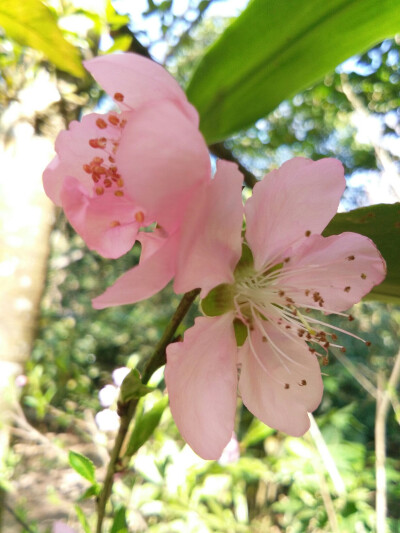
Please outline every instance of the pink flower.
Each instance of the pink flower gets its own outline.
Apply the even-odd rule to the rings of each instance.
[[[183,342],[171,344],[167,349],[165,376],[172,414],[183,437],[197,454],[206,459],[218,459],[231,437],[234,427],[237,388],[246,407],[265,424],[294,436],[303,435],[309,428],[308,414],[317,408],[321,400],[323,387],[317,354],[325,361],[329,346],[338,346],[336,333],[324,331],[320,326],[325,325],[333,332],[337,330],[317,317],[313,311],[343,315],[342,311],[357,302],[385,277],[385,263],[372,241],[356,233],[346,233],[325,238],[320,234],[335,213],[345,185],[342,165],[332,158],[316,162],[296,157],[269,174],[255,186],[253,194],[245,205],[246,229],[242,256],[239,262],[241,237],[236,225],[242,214],[241,209],[232,199],[236,193],[227,188],[224,194],[209,200],[214,203],[206,222],[211,235],[213,226],[217,232],[225,234],[225,248],[218,253],[226,255],[226,274],[222,284],[212,290],[202,302],[203,311],[211,316],[197,318],[194,326],[186,332]],[[220,203],[232,202],[231,209],[223,220],[218,217]],[[205,247],[201,260],[213,267],[213,256]],[[200,275],[197,280],[204,298],[211,287],[209,283],[203,284]],[[218,265],[222,273],[222,259]]]
[[[158,64],[135,54],[121,54],[95,58],[85,63],[86,68],[114,99],[121,111],[103,115],[95,113],[84,116],[81,122],[72,121],[68,130],[60,133],[56,141],[56,156],[46,169],[43,178],[45,191],[56,204],[62,206],[70,223],[86,242],[88,246],[106,257],[115,258],[127,252],[139,237],[150,254],[160,247],[160,256],[165,255],[166,237],[172,236],[180,226],[187,206],[199,188],[210,180],[210,162],[207,147],[198,129],[198,115],[175,80]],[[156,224],[160,229],[151,236],[137,231]],[[169,250],[176,245],[170,241],[167,246]]]

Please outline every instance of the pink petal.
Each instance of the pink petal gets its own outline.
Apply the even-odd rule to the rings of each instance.
[[[288,264],[288,272],[293,271],[293,275],[285,278],[286,295],[293,298],[297,305],[312,306],[317,305],[313,298],[314,292],[319,292],[324,301],[323,308],[328,310],[339,311],[347,309],[359,301],[376,285],[382,282],[386,273],[386,267],[385,262],[373,242],[367,237],[354,233],[347,232],[339,235],[335,235],[325,238],[319,235],[311,235],[299,248]],[[305,290],[311,291],[307,297]]]
[[[152,255],[147,256],[145,260],[141,260],[139,264],[124,274],[110,287],[101,295],[96,298],[92,301],[93,307],[97,309],[101,309],[107,307],[134,303],[150,297],[164,288],[167,283],[171,280],[175,272],[175,263],[177,243],[177,234],[165,239],[164,244],[156,249]]]
[[[124,100],[116,99],[119,106],[124,109],[131,108],[137,108],[149,102],[162,99],[170,99],[174,101],[194,124],[198,127],[198,115],[194,107],[189,104],[185,94],[176,81],[163,67],[155,62],[136,54],[126,53],[122,54],[112,54],[95,58],[84,62],[85,67],[112,98],[117,93],[123,94]]]
[[[305,342],[297,338],[289,338],[263,320],[264,330],[271,339],[264,343],[262,339],[263,334],[256,327],[239,352],[239,359],[241,363],[241,370],[239,382],[239,389],[244,404],[256,417],[269,426],[294,436],[301,436],[309,429],[309,419],[307,413],[316,409],[321,401],[323,389],[320,369],[316,356],[310,353]],[[286,356],[273,349],[273,342]]]
[[[60,521],[57,521],[53,523],[53,526],[52,533],[77,533],[76,530],[71,528],[66,524]]]
[[[241,232],[243,217],[243,207],[241,197],[241,190],[244,178],[237,168],[236,164],[225,161],[218,161],[215,178],[203,186],[199,192],[193,205],[189,208],[182,227],[182,235],[179,248],[178,266],[173,289],[178,293],[186,292],[197,287],[201,287],[203,297],[215,286],[222,283],[230,283],[234,281],[233,272],[241,254]]]
[[[95,250],[105,257],[112,258],[119,257],[131,249],[135,241],[140,224],[135,220],[134,215],[136,208],[133,202],[127,197],[116,197],[107,191],[101,196],[90,196],[87,191],[76,179],[68,177],[64,180],[64,184],[61,194],[62,205],[69,221],[74,228],[82,237],[89,248]]]
[[[132,113],[125,127],[116,156],[118,169],[125,181],[126,187],[131,197],[148,210],[150,216],[154,217],[160,225],[171,231],[176,227],[182,217],[188,201],[193,194],[195,187],[210,179],[210,161],[207,147],[197,128],[169,101],[159,101]]]
[[[184,341],[170,344],[167,349],[167,363],[165,369],[165,378],[169,395],[171,412],[182,436],[198,455],[206,459],[218,459],[231,438],[234,425],[237,381],[236,358],[237,349],[233,327],[233,314],[229,313],[216,318],[198,317],[193,328],[186,331]]]
[[[106,162],[106,166],[109,166],[108,158],[109,154],[100,149],[94,148],[90,145],[90,140],[102,137],[110,137],[119,139],[121,132],[119,128],[115,128],[110,124],[104,129],[99,128],[97,124],[98,120],[104,121],[107,120],[107,115],[92,113],[83,117],[81,121],[72,121],[69,126],[69,129],[59,133],[55,143],[55,148],[57,155],[44,171],[43,177],[43,181],[45,192],[58,206],[62,203],[60,197],[63,184],[63,180],[68,176],[74,177],[89,190],[93,190],[93,182],[91,176],[84,169],[84,164],[89,164],[96,157],[102,157]]]
[[[340,198],[345,188],[345,184],[343,168],[340,162],[334,159],[323,159],[315,162],[302,158],[295,158],[286,162],[280,168],[269,173],[254,188],[252,197],[247,201],[245,208],[247,229],[246,237],[254,256],[256,270],[261,269],[269,259],[281,254],[294,243],[305,236],[305,232],[320,233],[336,213]]]

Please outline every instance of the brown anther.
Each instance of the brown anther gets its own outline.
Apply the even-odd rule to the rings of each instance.
[[[284,263],[288,263],[290,261],[290,257],[286,257],[284,260]]]
[[[123,179],[122,178],[118,178],[116,182],[117,186],[119,187],[123,187],[124,183]]]
[[[348,320],[351,321],[349,322],[354,321],[354,317],[350,314],[348,317]]]
[[[296,316],[298,315],[297,309],[293,309],[292,312],[293,315]]]
[[[311,231],[309,230],[308,229],[305,233],[305,236],[308,237],[311,235]]]
[[[307,381],[304,379],[303,378],[299,384],[299,386],[303,386],[307,385]]]
[[[143,222],[145,217],[144,218],[144,213],[141,211],[139,211],[135,213],[135,218],[138,223],[142,223]]]
[[[344,288],[344,292],[348,293],[350,291],[351,287],[349,286],[348,286]]]
[[[282,290],[279,290],[278,294],[281,298],[282,297],[285,295],[285,292]]]
[[[300,338],[303,337],[303,336],[305,332],[304,330],[300,329],[298,329],[297,333]]]
[[[100,166],[96,166],[93,168],[93,172],[96,174],[100,175],[107,174],[107,169],[104,167]]]
[[[94,182],[94,183],[98,183],[100,180],[100,176],[94,173],[92,174],[92,178]]]
[[[82,167],[85,172],[89,174],[93,173],[92,172],[92,167],[90,165],[86,164],[85,163]]]
[[[108,116],[108,120],[112,125],[116,126],[118,125],[120,121],[118,117],[115,115],[111,114]]]
[[[101,165],[104,161],[104,159],[100,157],[97,156],[93,158],[91,164],[92,165],[96,166],[97,165]]]
[[[288,297],[286,297],[286,302],[290,304],[294,304],[294,300],[292,298]]]
[[[365,341],[365,345],[368,347],[372,346],[371,345],[371,342],[369,341]]]
[[[105,178],[103,182],[105,187],[108,188],[112,186],[112,182],[109,178]]]
[[[123,128],[124,128],[127,122],[127,120],[125,119],[123,119],[120,124],[120,127]]]
[[[327,366],[329,364],[329,360],[328,357],[323,357],[322,360],[322,364],[323,366]]]
[[[329,348],[330,344],[328,341],[324,343],[323,346],[325,349]]]
[[[116,197],[120,197],[124,196],[124,192],[120,190],[116,190],[114,193],[114,194]]]
[[[107,141],[108,140],[104,137],[102,137],[97,140],[98,142],[99,147],[101,148],[105,148]]]
[[[311,291],[307,289],[306,291],[305,289],[305,295],[308,296],[309,296],[310,292]]]
[[[337,340],[337,335],[333,333],[332,332],[331,337],[333,341]]]
[[[314,348],[309,347],[310,354],[311,353],[313,354],[317,352],[316,351]]]
[[[104,119],[100,118],[99,117],[96,121],[96,126],[101,129],[105,129],[107,126],[107,124]]]
[[[310,313],[311,311],[311,309],[310,308],[306,308],[305,311],[306,313]]]
[[[109,168],[109,172],[115,175],[115,173],[116,175],[118,170],[116,166],[110,166]]]
[[[346,258],[348,261],[351,261],[355,260],[355,256],[353,255],[351,255]]]
[[[286,325],[285,328],[287,329],[291,329],[291,326],[290,325]]]
[[[364,273],[363,274],[362,272],[361,277],[364,281],[367,277],[368,276]]]
[[[114,163],[115,163],[115,158],[111,156],[108,157],[109,162]]]
[[[104,192],[104,188],[100,186],[99,186],[95,188],[95,191],[97,195],[102,195]]]
[[[119,102],[123,102],[124,100],[124,95],[122,93],[118,92],[117,91],[114,95],[114,99]]]
[[[340,349],[340,350],[342,353],[346,353],[346,348],[342,346]]]
[[[116,227],[121,225],[121,223],[119,221],[115,220],[111,222],[110,225],[112,227]]]
[[[309,340],[313,339],[312,338],[311,334],[308,332],[307,331],[306,338]]]
[[[267,337],[266,336],[262,336],[262,342],[267,342]]]
[[[284,389],[289,389],[290,387],[291,386],[287,383],[284,384]]]
[[[90,139],[89,141],[89,145],[93,148],[100,148],[100,147],[98,143],[98,139]]]

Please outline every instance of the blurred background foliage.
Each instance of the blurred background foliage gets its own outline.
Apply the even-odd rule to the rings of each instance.
[[[371,347],[347,335],[339,336],[347,352],[330,356],[329,364],[324,367],[325,399],[315,414],[316,426],[302,439],[291,438],[267,428],[241,406],[237,416],[237,446],[218,462],[202,462],[182,441],[167,408],[153,434],[125,468],[115,485],[111,505],[122,527],[110,522],[107,531],[202,532],[337,532],[360,533],[376,531],[375,498],[375,452],[376,396],[391,373],[399,350],[400,308],[376,302],[364,302],[352,308],[353,322],[330,317],[333,324],[371,341]],[[123,366],[143,367],[180,299],[168,288],[141,304],[95,311],[90,300],[138,261],[139,251],[136,247],[122,258],[110,262],[91,252],[71,229],[60,211],[56,213],[51,239],[51,250],[32,352],[25,368],[21,402],[33,445],[41,447],[37,431],[63,449],[70,441],[66,436],[75,435],[74,446],[86,443],[85,453],[93,459],[101,474],[105,461],[95,447],[109,448],[114,434],[87,422],[103,409],[98,396],[100,390],[112,382],[112,370]],[[399,201],[400,101],[399,38],[388,39],[363,54],[344,63],[318,83],[286,101],[252,127],[229,138],[225,145],[237,159],[259,178],[292,156],[337,157],[345,164],[348,185],[340,210],[384,202]],[[110,2],[56,0],[41,3],[61,29],[56,37],[64,39],[84,57],[117,51],[133,51],[154,57],[167,67],[185,88],[206,47],[213,43],[247,3],[228,0]],[[35,111],[31,121],[38,135],[51,136],[84,113],[95,108],[107,109],[111,102],[87,75],[76,77],[80,62],[62,71],[62,61],[42,54],[47,50],[7,30],[0,5],[0,106],[2,111],[21,98],[21,92],[45,72],[58,93],[46,108]],[[38,498],[72,500],[69,493],[50,478],[63,460],[56,458],[36,457],[34,463],[27,461],[23,435],[16,434],[1,478],[16,505],[3,520],[18,517],[5,531],[43,532],[51,529],[49,517],[41,516],[19,482],[30,468],[50,476],[47,488]],[[393,408],[386,419],[387,453],[386,465],[388,505],[387,532],[400,531],[400,460],[399,405],[393,393]],[[141,400],[143,412],[148,412],[164,395],[162,372],[152,377],[157,390]],[[78,524],[70,507],[58,515],[78,529],[86,527]],[[194,306],[178,333],[191,324],[198,311]],[[94,506],[84,507],[89,529],[93,524]],[[3,127],[3,137],[11,133]]]

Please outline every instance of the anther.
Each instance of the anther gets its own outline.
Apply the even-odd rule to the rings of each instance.
[[[353,255],[351,255],[346,258],[348,261],[351,261],[355,260],[355,256]]]
[[[354,317],[350,314],[348,317],[348,320],[351,321],[349,322],[354,321]]]
[[[99,186],[95,188],[95,191],[97,195],[102,195],[104,192],[104,188],[100,186]]]
[[[124,100],[124,95],[122,93],[118,92],[117,91],[114,95],[114,99],[119,102],[123,102]]]
[[[346,348],[342,346],[340,349],[340,350],[342,353],[346,353]]]
[[[114,194],[116,197],[120,197],[124,196],[124,192],[120,190],[116,190],[114,193]]]
[[[368,347],[372,346],[371,345],[371,342],[369,341],[365,341],[365,345]]]
[[[285,383],[284,388],[285,389],[289,389],[290,387],[291,386],[287,383]]]
[[[111,156],[108,157],[109,162],[114,163],[115,163],[115,158]]]
[[[100,118],[99,117],[96,121],[96,123],[97,127],[101,129],[105,129],[107,126],[107,124],[104,119]]]
[[[284,263],[288,263],[290,261],[290,257],[286,257],[284,260]]]
[[[263,336],[262,337],[262,342],[267,342],[267,337]]]
[[[135,218],[138,223],[142,223],[143,222],[145,217],[144,218],[144,213],[141,211],[139,211],[135,213]]]
[[[300,383],[297,385],[301,386],[305,386],[307,385],[307,381],[304,379],[302,379]]]
[[[112,181],[108,178],[104,179],[104,183],[103,181],[105,187],[108,188],[112,186]]]
[[[84,164],[82,168],[83,168],[83,169],[86,173],[91,174],[92,172],[92,167],[90,165],[86,164]]]
[[[305,289],[305,295],[308,296],[309,296],[310,292],[311,291],[307,289],[306,291]]]
[[[337,336],[336,334],[332,333],[331,336],[332,340],[335,341],[336,341],[338,337]]]
[[[123,179],[122,178],[118,178],[116,182],[117,186],[119,187],[123,187],[124,183]]]
[[[362,272],[361,277],[364,281],[367,277],[368,276],[364,273],[363,274]]]
[[[327,366],[329,364],[329,360],[328,357],[323,357],[322,360],[322,364],[323,366]]]
[[[112,227],[116,227],[121,225],[121,223],[119,221],[115,220],[111,222],[110,225]]]
[[[308,237],[311,235],[311,231],[309,230],[308,229],[305,233],[305,236]]]
[[[351,287],[349,286],[348,286],[344,288],[344,292],[348,293],[350,291]]]
[[[109,115],[108,118],[108,120],[112,125],[117,126],[119,123],[120,122],[119,118],[115,115]]]
[[[282,290],[279,290],[278,294],[281,298],[282,297],[285,295],[285,292]]]

